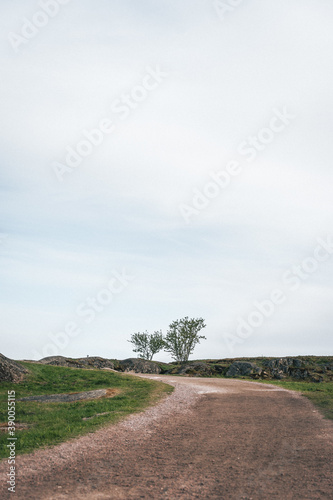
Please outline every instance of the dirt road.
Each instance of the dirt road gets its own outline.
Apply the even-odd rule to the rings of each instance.
[[[265,385],[235,380],[150,376],[176,385],[175,392],[158,405],[115,426],[110,426],[99,431],[48,450],[41,450],[18,460],[17,499],[162,499],[176,500],[203,499],[215,500],[285,499],[333,499],[333,423],[323,419],[308,400],[296,394]],[[3,487],[7,470],[6,461],[0,464],[0,479]],[[12,498],[2,487],[1,498]]]

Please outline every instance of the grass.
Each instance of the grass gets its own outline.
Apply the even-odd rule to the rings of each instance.
[[[257,382],[273,384],[282,387],[286,389],[300,392],[309,399],[326,418],[333,420],[333,382],[326,382],[316,383],[304,381],[278,380],[272,380],[268,381],[258,380]]]
[[[54,445],[74,437],[95,431],[104,424],[115,423],[129,414],[142,411],[148,406],[156,403],[159,399],[174,389],[168,385],[160,382],[102,370],[85,370],[21,362],[30,372],[23,382],[17,384],[9,383],[2,383],[0,390],[0,423],[7,423],[7,391],[16,390],[16,422],[20,424],[27,424],[29,428],[16,431],[16,454],[26,453],[41,447]],[[21,402],[17,399],[27,396],[79,392],[103,388],[114,388],[119,390],[119,394],[112,398],[103,398],[94,400],[65,403],[49,403]],[[0,459],[8,456],[7,440],[8,432],[0,432]],[[82,420],[86,417],[94,417],[88,420]],[[100,413],[106,413],[105,415],[95,416]]]

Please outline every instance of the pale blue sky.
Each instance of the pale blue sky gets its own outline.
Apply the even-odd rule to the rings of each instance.
[[[204,0],[98,0],[72,0],[15,53],[8,38],[10,32],[20,33],[26,18],[31,21],[43,2],[17,0],[0,4],[1,110],[1,154],[0,296],[3,324],[1,352],[9,357],[29,359],[52,353],[71,356],[97,355],[120,358],[131,357],[130,334],[137,331],[166,329],[172,320],[186,316],[205,317],[207,340],[196,349],[194,358],[264,355],[332,354],[333,256],[321,264],[293,293],[281,276],[313,254],[318,239],[332,235],[332,171],[331,167],[333,14],[333,3],[323,0],[245,0],[221,20],[212,1]],[[115,122],[115,131],[59,183],[54,171],[54,162],[64,162],[67,146],[74,147],[83,139],[82,130],[96,128],[104,117]],[[232,160],[238,161],[243,171],[187,224],[181,214],[180,205],[191,205],[194,188],[202,191],[211,179],[209,173],[222,170]],[[224,334],[235,334],[239,316],[245,318],[255,309],[253,303],[268,298],[275,287],[283,289],[287,300],[247,338],[230,351]],[[135,278],[88,324],[76,314],[77,307],[100,292],[116,272],[124,269]],[[111,104],[143,81],[148,69],[159,67],[168,75],[123,121],[111,110]],[[238,150],[239,145],[268,125],[277,109],[285,108],[295,117],[250,163]],[[63,332],[67,322],[75,322],[81,332],[57,349],[49,334]],[[161,352],[159,359],[171,359]]]

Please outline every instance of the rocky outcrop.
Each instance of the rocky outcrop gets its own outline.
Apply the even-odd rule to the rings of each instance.
[[[202,377],[218,377],[222,376],[233,377],[247,377],[255,379],[283,379],[306,380],[314,382],[333,381],[333,357],[317,357],[313,356],[273,358],[229,358],[214,360],[163,363],[150,361],[139,358],[129,358],[121,361],[113,359],[107,359],[100,357],[90,357],[73,359],[61,356],[52,356],[41,359],[40,363],[74,368],[109,369],[124,372],[163,374]]]
[[[180,375],[191,376],[211,376],[215,375],[215,371],[212,366],[204,362],[189,362],[191,363],[183,364],[172,371],[171,369],[171,373],[175,373]]]
[[[136,373],[146,373],[157,374],[161,373],[161,368],[155,363],[151,361],[144,360],[140,358],[128,358],[119,362],[119,370],[126,372],[132,371]]]
[[[105,359],[100,357],[96,357],[78,358],[74,359],[61,356],[52,356],[41,359],[40,363],[57,366],[61,366],[74,368],[107,369],[113,369],[124,372],[132,371],[138,373],[160,373],[161,369],[156,363],[138,358],[130,358],[122,361]]]
[[[276,379],[281,379],[286,377],[290,377],[298,379],[304,379],[308,378],[310,374],[308,370],[304,367],[302,361],[298,359],[294,358],[287,357],[285,358],[279,358],[271,360],[267,360],[264,364],[265,367],[269,372],[271,376]]]
[[[97,399],[105,397],[113,397],[119,393],[119,390],[115,389],[95,389],[95,390],[80,392],[60,394],[36,395],[25,397],[18,399],[18,401],[49,403],[56,403],[80,401],[93,399]]]
[[[0,381],[3,382],[7,381],[15,383],[21,381],[28,372],[28,370],[18,363],[8,358],[1,354],[0,355]]]
[[[262,372],[262,369],[253,363],[248,362],[236,361],[229,367],[229,368],[226,374],[227,377],[248,376],[250,376],[254,378],[259,378]]]
[[[78,358],[74,359],[61,356],[50,356],[40,360],[40,363],[52,365],[57,366],[61,366],[74,368],[97,369],[104,369],[106,368],[111,369],[115,369],[114,363],[108,359],[106,359],[99,357],[94,357]]]
[[[189,362],[178,363],[174,362],[167,364],[165,363],[161,364],[161,373],[169,375],[178,375],[198,377],[212,377],[224,375],[227,371],[227,367],[217,363],[209,361],[187,361]]]

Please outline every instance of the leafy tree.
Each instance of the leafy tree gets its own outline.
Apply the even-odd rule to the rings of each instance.
[[[156,331],[152,334],[149,334],[147,331],[143,333],[135,333],[131,335],[131,340],[129,340],[134,346],[133,351],[139,353],[143,359],[152,360],[153,356],[158,352],[164,348],[164,342],[163,337],[161,331]]]
[[[200,318],[196,319],[187,317],[175,321],[170,324],[169,329],[164,340],[164,350],[171,353],[173,359],[180,362],[186,362],[196,346],[201,341],[199,340],[207,338],[202,335],[198,335],[201,329],[205,328],[204,319]]]

